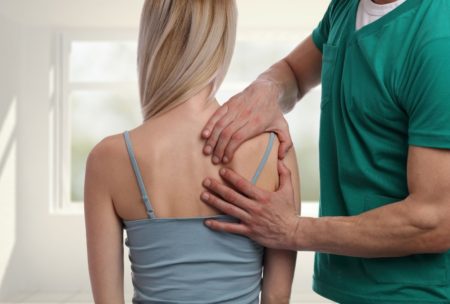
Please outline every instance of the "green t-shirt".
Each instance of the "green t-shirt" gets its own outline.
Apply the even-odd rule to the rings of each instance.
[[[323,52],[320,139],[320,165],[321,187],[320,216],[352,216],[391,203],[399,201],[408,196],[406,166],[409,145],[446,149],[450,149],[450,0],[409,0],[375,22],[355,31],[356,16],[359,0],[333,0],[322,21],[313,33],[314,44]],[[318,253],[315,260],[314,290],[325,297],[340,303],[421,303],[450,303],[450,251],[444,254],[427,254],[396,258],[365,259]]]

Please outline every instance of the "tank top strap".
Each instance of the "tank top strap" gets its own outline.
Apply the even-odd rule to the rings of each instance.
[[[252,179],[252,181],[251,179],[252,184],[256,184],[257,181],[262,171],[266,164],[271,151],[276,134],[273,132],[270,133],[269,141],[264,154]]]
[[[148,217],[151,218],[155,218],[154,212],[146,191],[142,176],[135,156],[132,145],[129,133],[130,132],[126,131],[123,133],[128,153],[133,170],[134,171],[139,188],[141,195],[142,201],[143,201],[146,208]]]

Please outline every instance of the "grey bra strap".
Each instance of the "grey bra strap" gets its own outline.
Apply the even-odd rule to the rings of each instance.
[[[128,131],[125,131],[124,134],[125,144],[126,142],[127,149],[129,156],[138,184],[143,202],[144,202],[149,218],[155,218],[154,212],[146,191],[142,176],[139,168],[137,162],[132,146],[131,140]]]
[[[262,159],[251,181],[253,183],[251,184],[256,184],[257,181],[267,161],[271,151],[276,134],[272,132],[271,131],[268,144]]]

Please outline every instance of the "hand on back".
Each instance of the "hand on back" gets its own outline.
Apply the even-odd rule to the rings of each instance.
[[[221,162],[225,163],[229,163],[232,159],[237,148],[244,142],[265,132],[271,131],[276,132],[280,143],[278,155],[281,160],[292,145],[292,141],[290,137],[288,125],[278,104],[280,92],[277,86],[269,81],[261,80],[257,80],[248,87],[242,92],[234,96],[214,113],[206,125],[202,132],[202,137],[206,140],[203,152],[207,155],[212,155],[213,162],[217,164]]]

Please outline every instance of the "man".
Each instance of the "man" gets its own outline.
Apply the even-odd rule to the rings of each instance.
[[[322,91],[320,137],[320,170],[321,182],[320,219],[297,217],[293,203],[293,194],[288,171],[280,162],[280,189],[273,194],[254,187],[230,169],[222,170],[221,175],[231,188],[212,178],[205,179],[204,185],[209,190],[201,195],[205,202],[241,220],[240,224],[209,221],[205,224],[213,229],[243,234],[268,247],[316,251],[314,291],[338,303],[450,303],[450,4],[449,0],[333,0],[319,25],[310,36],[285,58],[271,67],[241,93],[235,96],[214,114],[202,133],[206,140],[204,152],[211,155],[214,163],[230,161],[236,148],[244,141],[265,131],[276,131],[281,142],[279,153],[280,160],[292,144],[282,112],[290,110],[300,98],[321,81]]]

